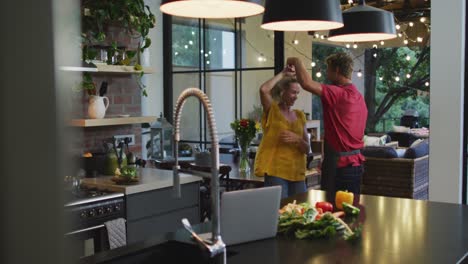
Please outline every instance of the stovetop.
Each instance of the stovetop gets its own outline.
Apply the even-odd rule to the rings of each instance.
[[[112,199],[125,196],[123,193],[114,192],[106,190],[99,190],[95,188],[85,188],[81,187],[78,189],[66,190],[64,196],[64,202],[65,200],[64,206],[69,207],[78,205],[82,205],[97,202]]]

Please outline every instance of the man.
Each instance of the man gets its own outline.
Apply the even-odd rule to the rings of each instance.
[[[360,149],[363,148],[363,139],[367,118],[367,108],[363,97],[351,81],[353,70],[353,61],[351,57],[345,53],[338,53],[330,56],[326,59],[327,67],[327,78],[332,84],[322,84],[313,80],[311,76],[307,71],[303,63],[297,58],[288,58],[287,63],[290,70],[295,72],[298,80],[303,89],[321,97],[323,109],[324,131],[325,131],[324,142],[324,160],[322,164],[322,169],[321,188],[327,191],[329,195],[334,195],[337,190],[347,190],[356,194],[360,194],[360,186],[363,169],[364,156],[360,153]]]

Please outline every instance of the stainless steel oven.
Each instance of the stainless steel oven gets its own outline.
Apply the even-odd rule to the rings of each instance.
[[[65,203],[64,210],[65,219],[67,224],[67,229],[64,236],[65,242],[69,248],[75,259],[86,256],[109,249],[108,236],[107,230],[105,226],[105,222],[119,218],[125,218],[125,207],[124,194],[92,189],[80,189],[72,192],[69,200]]]

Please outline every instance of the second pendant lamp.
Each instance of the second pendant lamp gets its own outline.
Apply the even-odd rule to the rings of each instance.
[[[265,0],[265,10],[261,27],[268,30],[283,31],[311,31],[335,29],[343,26],[343,19],[339,1],[337,0]]]
[[[227,18],[244,17],[256,15],[261,13],[265,10],[260,0],[162,0],[160,7],[160,9],[163,13],[175,16],[194,18],[201,18],[216,19]]]
[[[360,0],[359,5],[356,6],[344,11],[343,14],[344,27],[330,31],[328,37],[328,41],[345,42],[358,42],[375,41],[391,39],[397,37],[396,32],[393,13],[380,9],[372,7],[366,5],[364,0]]]

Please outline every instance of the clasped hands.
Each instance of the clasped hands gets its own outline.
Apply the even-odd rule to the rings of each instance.
[[[285,130],[280,133],[280,140],[285,143],[299,143],[302,138],[293,132],[288,130]]]

